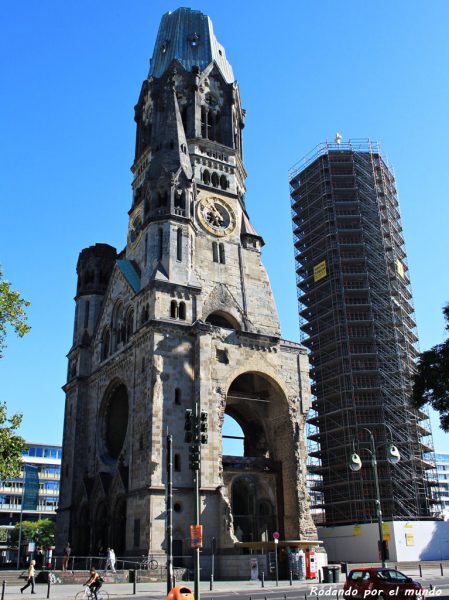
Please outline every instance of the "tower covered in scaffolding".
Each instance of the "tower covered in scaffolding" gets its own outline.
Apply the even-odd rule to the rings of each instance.
[[[322,144],[291,170],[290,181],[300,320],[303,343],[309,348],[314,392],[313,413],[309,418],[312,470],[321,475],[326,524],[331,525],[373,521],[376,517],[375,489],[372,469],[367,468],[355,473],[349,469],[349,456],[355,449],[367,462],[370,458],[362,452],[370,429],[376,441],[383,519],[415,519],[429,517],[429,503],[425,479],[427,465],[422,454],[431,449],[430,430],[424,423],[427,414],[412,408],[409,403],[417,340],[409,277],[394,176],[380,152],[378,145],[365,139],[342,144]],[[386,448],[392,441],[399,447],[401,462],[393,467],[386,459]]]

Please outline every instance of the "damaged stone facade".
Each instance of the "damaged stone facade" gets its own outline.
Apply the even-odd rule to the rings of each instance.
[[[119,555],[159,554],[165,550],[165,442],[167,430],[173,435],[175,504],[173,523],[175,553],[190,554],[189,527],[193,522],[193,483],[184,436],[184,410],[196,405],[209,413],[209,441],[201,450],[201,518],[204,528],[205,554],[215,536],[219,553],[232,552],[236,541],[271,540],[273,531],[279,531],[283,540],[317,539],[310,515],[306,481],[305,420],[310,402],[307,352],[302,346],[281,339],[276,307],[267,275],[261,261],[262,239],[251,225],[244,201],[246,175],[242,160],[242,132],[245,114],[241,106],[239,91],[223,49],[216,40],[209,18],[197,11],[179,9],[162,19],[148,78],[144,81],[136,110],[137,133],[132,202],[126,248],[120,253],[105,243],[82,250],[77,265],[78,281],[73,345],[69,353],[60,502],[57,526],[57,542],[61,548],[69,538],[75,554],[93,554],[111,544]],[[245,435],[244,457],[223,456],[221,431],[225,413],[237,420]]]

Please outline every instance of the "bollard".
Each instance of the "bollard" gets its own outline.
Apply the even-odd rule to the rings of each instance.
[[[291,570],[290,569],[289,582],[290,586],[292,586],[293,580],[293,574]]]
[[[136,595],[136,582],[137,576],[136,569],[134,569],[133,574],[134,572],[133,583],[133,595]]]
[[[420,562],[419,565],[419,575],[421,579],[423,575],[422,574],[422,567]]]
[[[261,587],[264,588],[265,586],[264,573],[262,570],[261,577]]]
[[[50,597],[51,581],[50,576],[50,572],[48,575],[47,592],[47,599],[51,598]]]
[[[440,564],[441,576],[444,576],[443,566],[441,562]]]
[[[322,581],[322,571],[320,568],[318,571],[318,578],[320,584]]]
[[[210,591],[214,590],[213,589],[213,582],[214,578],[213,573],[211,573],[210,578]]]
[[[2,588],[1,600],[4,600],[5,590],[6,585],[6,581],[4,580],[3,579]]]
[[[173,574],[173,587],[176,587],[176,576],[177,575]]]

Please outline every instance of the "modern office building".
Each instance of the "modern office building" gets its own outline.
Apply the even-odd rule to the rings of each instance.
[[[449,521],[449,453],[439,452],[429,453],[426,459],[432,464],[432,468],[428,473],[428,478],[431,496],[433,500],[432,513],[435,517],[442,518]]]
[[[8,532],[20,521],[25,477],[25,467],[30,466],[36,468],[38,479],[38,491],[37,502],[35,510],[27,508],[23,511],[22,520],[34,521],[45,518],[55,519],[58,505],[62,447],[60,446],[29,442],[22,456],[22,469],[19,477],[9,479],[0,483],[0,550],[1,554],[0,561],[3,562],[8,546]]]
[[[429,502],[425,471],[430,465],[423,459],[423,453],[431,450],[430,429],[423,423],[427,418],[426,412],[413,410],[409,402],[417,341],[409,277],[394,176],[375,142],[362,140],[348,143],[321,144],[290,172],[290,178],[300,322],[304,344],[310,351],[314,394],[313,411],[308,423],[317,430],[309,436],[311,463],[308,468],[321,476],[326,525],[367,522],[376,518],[374,478],[367,451],[368,429],[372,431],[376,443],[383,515],[384,519],[417,519],[429,516]],[[349,456],[356,449],[368,466],[355,473],[349,469]],[[386,459],[386,447],[392,442],[398,446],[401,456],[400,464],[393,466]]]

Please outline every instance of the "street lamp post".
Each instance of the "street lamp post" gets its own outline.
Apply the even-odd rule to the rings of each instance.
[[[362,429],[369,434],[370,442],[370,448],[366,447],[361,448],[369,453],[371,457],[371,464],[373,472],[375,486],[376,500],[375,498],[377,520],[378,522],[379,546],[382,564],[384,568],[386,565],[386,560],[383,541],[383,527],[381,503],[379,482],[377,466],[376,451],[375,443],[373,433],[367,427]],[[360,457],[355,451],[355,445],[353,440],[353,452],[350,457],[349,464],[350,469],[355,472],[359,471],[362,467],[362,462]],[[394,444],[390,443],[387,450],[387,459],[390,464],[397,464],[400,459],[400,454],[397,448]]]

